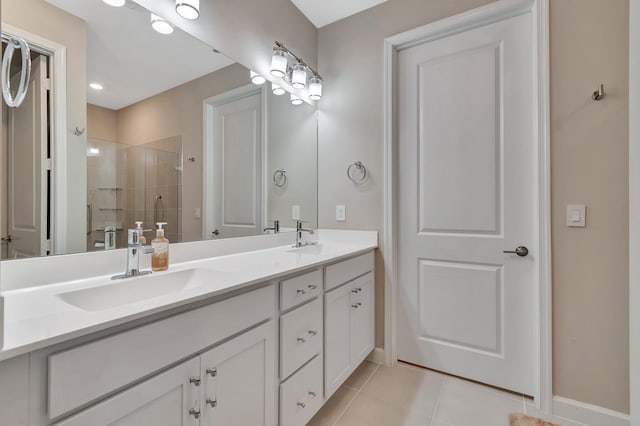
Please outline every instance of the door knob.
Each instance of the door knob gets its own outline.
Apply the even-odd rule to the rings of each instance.
[[[524,257],[528,255],[529,253],[529,251],[527,247],[523,246],[519,246],[514,250],[516,251],[503,251],[503,253],[511,254],[515,254],[521,257]]]
[[[12,242],[12,236],[10,235],[8,235],[5,237],[0,238],[0,241],[5,242]]]
[[[220,233],[218,229],[217,229],[213,231],[212,230],[211,234],[216,235],[216,236],[220,234],[218,233]]]

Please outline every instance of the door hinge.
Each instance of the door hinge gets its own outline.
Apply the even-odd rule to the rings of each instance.
[[[45,160],[45,170],[52,170],[53,164],[52,160],[53,159],[49,158]]]
[[[43,86],[45,89],[46,90],[50,91],[52,88],[52,83],[50,78],[44,78],[42,84],[43,82]]]

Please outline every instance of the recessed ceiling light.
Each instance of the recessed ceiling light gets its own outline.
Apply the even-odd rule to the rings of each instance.
[[[151,22],[152,28],[156,31],[161,34],[167,35],[173,33],[174,29],[172,24],[167,21],[159,16],[151,13]]]
[[[104,0],[102,1],[108,5],[115,7],[121,7],[125,5],[126,4],[126,0]]]
[[[178,14],[182,17],[186,19],[194,20],[199,17],[199,0],[176,0],[176,10]]]
[[[91,89],[98,90],[103,90],[104,88],[101,84],[97,83],[92,83],[89,85]]]

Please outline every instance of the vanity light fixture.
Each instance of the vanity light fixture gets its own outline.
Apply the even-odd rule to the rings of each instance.
[[[303,102],[303,100],[295,94],[291,93],[290,98],[291,104],[295,105],[296,106],[301,105]]]
[[[176,12],[182,17],[186,19],[193,20],[198,19],[199,15],[199,6],[200,0],[176,0]]]
[[[104,88],[101,84],[97,83],[93,82],[95,83],[90,83],[89,86],[91,89],[99,91],[103,90]]]
[[[309,99],[316,101],[322,98],[323,84],[323,80],[319,73],[311,67],[301,58],[288,49],[280,42],[276,41],[273,51],[271,70],[271,74],[276,77],[281,78],[287,85],[299,90],[307,88]],[[295,105],[300,105],[303,101],[299,95],[291,95],[291,102]],[[275,83],[272,87],[272,91],[276,94],[276,86],[282,88]],[[284,93],[284,88],[281,92]]]
[[[152,13],[151,16],[151,25],[154,30],[161,34],[166,35],[173,33],[174,30],[173,25],[161,17]]]
[[[117,7],[121,7],[125,5],[126,4],[126,0],[103,0],[104,3],[110,6]]]
[[[286,93],[285,89],[274,83],[272,83],[272,93],[277,96],[280,96],[285,94]]]
[[[282,78],[286,75],[288,62],[286,54],[284,50],[276,46],[273,51],[271,66],[271,74],[276,77]]]
[[[261,85],[265,83],[266,81],[266,79],[261,75],[253,71],[250,71],[250,78],[252,83],[256,85]]]

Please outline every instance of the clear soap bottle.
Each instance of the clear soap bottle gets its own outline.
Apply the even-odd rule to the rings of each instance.
[[[146,237],[144,236],[143,223],[142,221],[137,221],[135,222],[136,226],[136,230],[138,231],[139,239],[139,243],[142,245],[146,245]]]
[[[167,224],[166,222],[158,222],[157,225],[156,237],[150,242],[154,250],[152,257],[152,271],[163,271],[168,269],[169,261],[169,240],[164,235],[164,231],[163,226]]]

